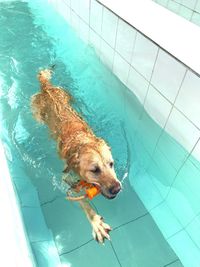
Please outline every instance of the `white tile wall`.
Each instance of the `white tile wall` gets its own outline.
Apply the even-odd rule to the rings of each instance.
[[[114,56],[113,71],[116,76],[118,76],[119,79],[125,84],[126,84],[128,77],[130,66],[120,55],[116,52]]]
[[[199,128],[200,128],[200,78],[196,75],[194,74],[190,71],[188,71],[185,78],[182,86],[176,101],[175,106],[179,109]]]
[[[112,12],[105,8],[104,7],[103,13],[102,30],[102,38],[113,48],[115,48],[116,37],[118,21],[118,17],[112,13]]]
[[[94,48],[98,56],[100,54],[101,44],[101,40],[100,36],[93,31],[94,30],[90,28],[90,34],[89,39],[90,37],[90,43],[93,48]]]
[[[200,140],[199,140],[194,149],[192,152],[192,156],[194,156],[200,163]]]
[[[90,21],[90,25],[93,30],[100,35],[101,35],[102,22],[103,10],[103,6],[101,5],[96,1],[95,0],[91,0],[91,4]]]
[[[181,5],[179,12],[179,14],[188,20],[191,20],[193,13],[193,11],[189,9],[188,8]]]
[[[200,13],[200,1],[198,0],[197,3],[196,7],[195,8],[196,11]]]
[[[177,4],[179,3],[172,1],[174,0],[169,0],[167,7],[167,8],[176,13],[178,13],[180,9],[180,4]]]
[[[193,10],[195,8],[196,0],[182,0],[182,5],[184,5],[189,8]]]
[[[71,11],[71,25],[74,29],[79,36],[79,26],[80,20],[78,15],[73,11]]]
[[[174,108],[171,113],[165,129],[168,133],[169,133],[184,147],[190,152],[196,143],[200,136],[200,131],[183,115],[175,108]]]
[[[89,25],[90,9],[90,0],[79,0],[79,14],[78,14],[85,22],[86,23]]]
[[[136,30],[125,22],[123,20],[119,19],[118,29],[117,32],[116,47],[116,51],[118,51],[121,56],[129,63],[131,63],[132,56],[133,52],[133,49],[135,41],[136,34]]]
[[[70,22],[71,16],[71,12],[70,8],[66,3],[61,0],[59,0],[57,3],[57,7],[58,11],[61,15],[62,16],[64,17],[67,22]]]
[[[161,50],[160,49],[158,56],[152,78],[152,83],[167,99],[173,103],[183,80],[186,70],[186,68],[181,64],[165,52]]]
[[[198,137],[200,126],[200,89],[200,78],[190,71],[186,74],[186,67],[161,49],[155,44],[118,17],[95,0],[75,0],[71,1],[72,10],[69,9],[70,0],[60,0],[55,2],[59,11],[72,26],[83,40],[93,46],[100,58],[118,77],[137,97],[147,111],[160,126],[164,127],[172,106],[176,100],[174,109],[167,123],[166,130],[187,149],[190,151]],[[187,1],[187,6],[193,6],[194,1]],[[199,0],[196,9],[200,8]],[[196,149],[193,153],[196,155]]]
[[[105,65],[111,69],[112,69],[113,65],[114,53],[113,47],[112,49],[104,40],[101,40],[101,47],[100,58]]]
[[[80,11],[79,4],[79,0],[72,0],[71,2],[71,6],[72,10],[78,14],[79,14],[79,9]]]
[[[156,122],[163,128],[169,115],[170,111],[172,107],[171,103],[162,96],[157,90],[152,87],[154,86],[150,86],[147,96],[144,106],[145,110],[149,113],[151,117],[153,117]]]
[[[147,91],[149,83],[144,77],[140,74],[132,67],[131,66],[127,83],[128,88],[134,93],[142,104],[144,103],[144,101]]]
[[[83,21],[80,23],[79,24],[79,33],[80,37],[86,44],[89,43],[89,29],[90,29],[88,25],[88,24]]]
[[[133,54],[132,62],[132,66],[140,72],[143,76],[149,80],[151,77],[152,72],[155,62],[158,50],[158,47],[149,40],[139,33],[137,33],[134,49]]]

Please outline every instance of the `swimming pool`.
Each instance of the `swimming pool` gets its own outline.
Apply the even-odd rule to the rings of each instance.
[[[92,48],[84,44],[76,34],[50,6],[46,8],[47,2],[43,1],[38,5],[37,1],[22,2],[18,1],[0,2],[0,18],[1,32],[0,45],[1,65],[0,80],[1,84],[0,93],[1,139],[4,145],[12,179],[19,197],[21,209],[26,229],[32,250],[36,260],[36,266],[63,266],[67,267],[88,266],[131,266],[146,267],[183,266],[176,253],[176,233],[180,232],[193,222],[186,217],[183,226],[177,214],[183,202],[187,203],[187,199],[179,198],[180,202],[174,202],[175,196],[180,192],[176,189],[180,179],[187,183],[188,174],[193,171],[193,164],[199,168],[200,164],[179,144],[156,124],[148,115],[133,93],[126,88],[110,70],[102,64]],[[93,204],[99,212],[113,228],[111,235],[112,242],[106,242],[105,246],[100,246],[92,239],[90,226],[78,205],[65,201],[65,189],[61,181],[63,166],[56,152],[56,145],[49,135],[48,130],[45,126],[37,124],[32,116],[30,108],[30,98],[33,94],[38,92],[39,86],[36,76],[39,69],[56,64],[53,82],[58,85],[68,89],[74,98],[74,108],[81,113],[97,135],[103,137],[111,145],[118,176],[123,182],[123,190],[117,199],[112,201],[99,197],[94,200]],[[155,139],[160,136],[153,160],[149,152],[155,144]],[[177,176],[177,170],[189,156],[189,160]],[[171,154],[171,162],[166,161],[165,154]],[[197,208],[190,212],[196,218]],[[198,179],[198,173],[194,173],[194,178]],[[180,255],[187,252],[182,248]],[[196,253],[196,263],[200,256]],[[194,262],[192,266],[197,267]]]

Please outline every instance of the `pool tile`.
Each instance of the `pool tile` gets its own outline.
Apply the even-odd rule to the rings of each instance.
[[[116,49],[119,54],[129,63],[131,63],[132,56],[133,52],[133,49],[135,41],[136,34],[136,30],[125,22],[123,20],[119,19],[118,29],[117,30]]]
[[[57,3],[57,10],[65,20],[69,23],[71,18],[71,12],[70,7],[64,2],[66,1],[59,0]]]
[[[61,266],[60,259],[58,253],[58,252],[53,241],[43,241],[41,242],[36,242],[31,244],[32,249],[36,259],[37,265],[37,267],[59,267]]]
[[[154,120],[159,124],[161,128],[163,128],[166,122],[172,107],[171,103],[164,98],[153,86],[150,86],[148,92],[145,103],[144,102],[144,107],[147,112],[151,117]]]
[[[101,49],[100,58],[105,65],[109,68],[112,69],[114,56],[114,51],[105,41],[101,40]]]
[[[191,19],[191,22],[195,23],[196,25],[200,26],[200,14],[195,12],[194,11]]]
[[[160,49],[158,56],[152,78],[152,83],[167,99],[173,103],[180,87],[182,80],[183,80],[186,69],[183,65],[176,60],[165,52],[161,50]]]
[[[106,223],[107,222],[113,228],[143,215],[147,212],[147,211],[139,198],[136,193],[131,187],[127,179],[123,184],[123,188],[122,192],[120,192],[116,198],[112,200],[105,199],[105,198],[101,196],[97,198],[96,197],[93,201],[98,210],[100,215],[104,217]]]
[[[145,78],[141,75],[132,67],[130,69],[127,85],[130,90],[134,93],[139,100],[141,104],[143,104],[147,91],[148,87],[148,83],[149,84]]]
[[[173,212],[179,220],[183,226],[186,226],[191,220],[193,218],[200,212],[200,205],[199,207],[200,199],[199,191],[200,185],[200,170],[189,160],[187,160],[187,161],[182,168],[179,173],[173,185],[172,186],[170,193],[167,199],[168,204]]]
[[[80,207],[78,203],[75,203],[68,201],[63,197],[55,200],[53,202],[43,206],[43,212],[48,225],[48,228],[52,231],[59,254],[69,251],[84,243],[92,238],[92,230],[90,224],[87,219],[86,216]]]
[[[89,41],[89,27],[85,22],[81,21],[79,27],[80,32],[79,35],[80,33],[80,37],[87,45]]]
[[[40,204],[36,187],[33,186],[33,185],[28,178],[21,180],[16,180],[15,183],[17,191],[20,201],[21,205],[24,206],[40,207]]]
[[[199,88],[200,86],[200,78],[192,72],[188,71],[186,75],[185,79],[181,88],[179,94],[175,103],[175,106],[180,110],[199,128],[200,128],[200,115],[199,117],[200,111],[200,104],[199,106],[200,92]]]
[[[196,143],[200,136],[200,131],[182,114],[175,108],[173,108],[172,113],[171,113],[165,128],[166,131],[174,138],[190,153],[192,149]]]
[[[160,267],[178,258],[177,257],[163,236],[150,215],[147,215],[143,217],[112,232],[111,235],[113,245],[119,259],[123,267],[137,266],[144,267]]]
[[[174,262],[168,264],[162,267],[184,267],[181,262],[180,260],[177,260],[173,261]]]
[[[156,123],[152,120],[146,112],[144,112],[138,124],[137,131],[137,136],[142,144],[146,147],[145,148],[151,156],[153,153],[158,139],[162,132],[162,128]],[[148,136],[147,134],[148,132]]]
[[[139,33],[137,31],[137,34],[134,48],[132,61],[131,65],[139,72],[148,80],[150,80],[150,79],[158,50],[158,48],[155,44],[145,37]]]
[[[125,85],[127,81],[127,80],[130,67],[130,66],[119,54],[115,52],[113,66],[113,72]]]
[[[181,4],[193,10],[194,10],[195,6],[197,1],[195,0],[182,0]]]
[[[181,264],[182,263],[184,267],[199,267],[200,259],[200,251],[190,238],[186,231],[183,230],[172,237],[168,239],[168,241],[172,248],[176,251],[177,255],[181,260]],[[174,267],[173,264],[172,267]]]
[[[200,13],[200,1],[198,0],[196,5],[195,10],[196,11]]]
[[[75,33],[75,34],[79,35],[80,20],[77,14],[73,11],[71,11],[71,25],[73,29],[74,27]]]
[[[182,229],[182,225],[180,223],[177,219],[175,215],[173,214],[171,210],[168,206],[166,202],[163,202],[163,203],[151,210],[150,212],[157,225],[158,225],[160,230],[166,239],[171,236],[177,232]]]
[[[182,4],[180,7],[179,13],[177,13],[186,19],[188,20],[192,20],[191,19],[193,13],[193,11],[189,9],[188,8],[183,6]]]
[[[95,0],[91,0],[91,4],[90,19],[90,26],[94,31],[100,35],[101,35],[102,19],[103,10],[103,6],[100,4]]]
[[[180,8],[180,4],[173,1],[174,0],[169,0],[167,8],[172,11],[178,14]]]
[[[30,242],[35,242],[42,241],[51,240],[51,233],[47,227],[46,224],[45,220],[40,208],[38,207],[23,207],[21,208],[23,217],[25,224],[26,230],[29,237]]]
[[[153,160],[151,162],[147,171],[153,180],[154,183],[158,189],[162,196],[164,198],[168,192],[172,183],[173,183],[175,177],[177,173],[176,169],[173,167],[167,159],[165,155],[158,149],[157,148],[153,156]]]
[[[186,230],[190,237],[196,245],[200,248],[200,215],[199,215],[197,216],[193,219],[193,220],[186,228]]]
[[[86,22],[88,26],[89,25],[89,21],[90,13],[89,15],[90,9],[90,0],[79,0],[79,11],[78,15],[85,21],[85,24]]]
[[[199,163],[196,165],[199,165],[200,161],[200,140],[199,140],[194,149],[192,152],[192,156],[197,160],[195,161]]]
[[[137,193],[142,202],[147,210],[150,210],[163,201],[163,198],[155,185],[152,180],[150,176],[144,171],[142,169],[135,175],[133,177],[130,182],[133,187]]]
[[[91,28],[90,30],[90,45],[93,47],[97,54],[98,57],[100,53],[101,40],[99,36],[100,35],[97,35]]]
[[[172,166],[178,171],[181,166],[185,160],[189,153],[189,152],[182,147],[177,141],[166,132],[163,132],[159,140],[157,147],[163,154]]]
[[[114,267],[120,267],[120,266],[115,255],[109,242],[110,241],[105,241],[105,245],[99,245],[96,241],[92,241],[87,244],[70,253],[63,255],[60,256],[62,264],[63,267],[78,267],[76,266],[99,267],[105,266]]]
[[[116,34],[117,31],[118,17],[106,8],[104,8],[103,13],[102,31],[102,38],[113,48],[115,48]]]

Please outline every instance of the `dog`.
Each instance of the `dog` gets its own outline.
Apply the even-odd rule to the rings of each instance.
[[[116,175],[114,168],[114,161],[112,156],[110,147],[108,145],[103,139],[96,137],[92,130],[80,115],[74,110],[70,104],[72,97],[67,91],[60,87],[57,87],[51,84],[52,69],[44,69],[39,72],[38,77],[40,84],[41,92],[38,93],[32,96],[31,104],[34,117],[38,122],[46,124],[49,128],[52,137],[57,143],[58,152],[65,165],[64,172],[73,172],[75,177],[79,176],[79,179],[91,184],[95,184],[99,186],[101,194],[108,199],[114,199],[121,190],[121,184]],[[111,231],[111,227],[102,220],[104,219],[93,210],[88,200],[84,199],[79,201],[80,205],[84,211],[92,227],[93,236],[98,242],[103,243],[106,239],[110,240],[109,232]],[[69,184],[73,189],[73,181],[68,181],[66,177],[65,182]],[[74,183],[78,182],[74,177]]]

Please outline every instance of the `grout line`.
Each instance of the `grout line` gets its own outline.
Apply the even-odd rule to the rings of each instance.
[[[110,241],[111,246],[115,256],[118,262],[120,267],[122,267],[122,265],[119,259],[113,244],[112,245],[112,241]]]
[[[45,205],[50,204],[60,198],[63,198],[63,196],[55,196],[53,199],[42,203],[41,204],[40,206],[44,206]]]
[[[132,50],[130,59],[130,63],[128,62],[126,62],[130,65],[127,78],[126,83],[127,88],[129,88],[127,84],[128,84],[129,79],[130,75],[131,67],[135,70],[136,70],[136,72],[140,74],[141,75],[136,69],[132,66],[133,56],[134,58],[134,53],[136,42],[137,35],[138,33],[136,29],[135,31],[135,35],[132,47]],[[144,77],[147,82],[148,82],[148,81],[142,74],[143,79]],[[118,53],[117,50],[116,52]],[[122,58],[125,60],[123,57]],[[120,53],[119,54],[120,56]]]
[[[177,262],[181,262],[179,261],[181,260],[177,259],[163,266],[164,267],[166,267],[171,265]]]
[[[165,201],[169,195],[171,191],[172,187],[174,184],[178,175],[185,164],[186,162],[189,158],[192,152],[196,146],[200,139],[200,138],[199,138],[193,147],[190,153],[189,152],[186,158],[185,158],[178,171],[177,172],[177,173],[174,178],[174,179],[171,184],[170,187],[170,188],[165,198]]]
[[[150,88],[153,75],[154,74],[155,66],[156,65],[160,49],[159,50],[159,46],[157,52],[156,56],[152,70],[150,78],[148,82],[149,82],[149,83],[146,94],[144,100],[143,104],[143,108],[144,108],[147,97],[149,92],[149,88]]]
[[[116,52],[116,44],[117,38],[118,28],[119,22],[119,18],[117,15],[117,24],[115,37],[114,48],[113,46],[114,53],[112,65],[111,70],[114,75],[114,73],[113,71],[115,58]],[[129,67],[130,69],[130,64]]]
[[[84,243],[68,251],[64,252],[60,254],[59,253],[59,257],[61,257],[75,251],[88,244],[93,241],[95,240],[93,238]]]
[[[155,153],[156,150],[159,142],[164,132],[168,132],[166,131],[165,131],[167,123],[168,123],[170,117],[172,112],[175,107],[175,103],[180,91],[184,81],[185,81],[185,79],[188,69],[187,71],[187,68],[185,72],[182,80],[177,93],[173,103],[166,98],[165,96],[160,93],[172,106],[169,113],[167,118],[166,119],[165,123],[157,140],[152,154],[152,158],[154,157]],[[155,87],[154,88],[159,92]],[[189,154],[189,151],[188,152]]]
[[[149,211],[147,212],[142,215],[138,216],[138,217],[131,220],[118,226],[114,227],[112,231],[118,230],[120,228],[131,223],[136,221],[146,216],[146,215],[150,215]]]

